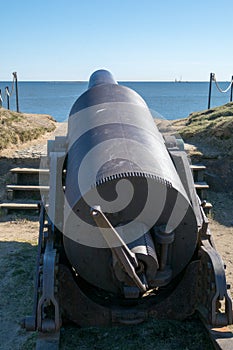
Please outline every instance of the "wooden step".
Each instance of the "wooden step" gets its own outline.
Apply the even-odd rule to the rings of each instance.
[[[194,185],[196,190],[201,190],[208,189],[209,187],[209,186],[206,182],[202,181],[203,182],[195,182]]]
[[[38,209],[38,204],[36,203],[10,203],[6,202],[8,203],[1,203],[0,205],[0,209],[9,209],[16,210],[14,209],[28,210],[32,210]]]
[[[33,211],[38,210],[38,203],[40,202],[34,203],[16,203],[18,202],[12,203],[7,202],[5,203],[1,203],[0,206],[0,216],[2,215],[6,215],[11,211]]]
[[[194,181],[195,182],[202,182],[204,181],[204,177],[206,168],[205,166],[200,164],[201,165],[190,165],[191,170],[192,170]]]
[[[201,171],[206,170],[206,166],[202,165],[190,165],[190,168],[194,171]]]
[[[12,172],[10,173],[25,174],[49,174],[49,169],[33,168],[14,168],[10,170]]]
[[[49,191],[49,186],[33,185],[6,185],[7,190],[20,191]]]
[[[43,185],[47,185],[49,180],[48,181],[50,173],[49,169],[31,168],[22,168],[18,167],[10,170],[12,179],[12,184],[19,185],[33,185],[35,186],[40,184]]]

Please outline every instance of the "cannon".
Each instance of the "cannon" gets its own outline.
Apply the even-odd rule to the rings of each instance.
[[[39,234],[33,315],[24,319],[24,327],[29,330],[37,330],[42,334],[58,334],[63,321],[70,320],[80,326],[109,326],[123,324],[137,324],[151,317],[183,320],[198,310],[204,322],[212,327],[222,327],[232,323],[232,302],[226,281],[223,261],[215,248],[202,203],[196,192],[190,162],[181,139],[176,135],[161,134],[145,101],[134,91],[117,83],[110,72],[99,69],[91,75],[88,88],[76,101],[69,114],[67,135],[48,142],[48,156],[45,163],[49,168],[49,193],[41,192],[40,230]]]

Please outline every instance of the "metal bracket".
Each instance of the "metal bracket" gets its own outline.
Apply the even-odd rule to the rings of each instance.
[[[121,264],[124,270],[132,280],[139,289],[143,293],[147,291],[147,286],[142,282],[137,274],[135,269],[139,268],[139,264],[135,254],[131,252],[131,251],[127,246],[120,236],[101,210],[100,206],[96,206],[91,209],[91,214],[96,223],[100,230],[106,242],[111,250],[113,255],[117,261]]]
[[[45,332],[57,331],[60,327],[60,322],[59,305],[57,300],[55,297],[55,276],[56,254],[56,249],[53,249],[51,242],[47,242],[45,251],[43,259],[43,264],[42,287],[42,295],[38,301],[37,314],[37,326],[38,330]],[[44,314],[45,308],[49,306],[53,306],[54,310],[52,318],[46,318]]]
[[[199,294],[201,302],[200,311],[203,317],[211,324],[217,326],[222,326],[232,324],[233,319],[232,312],[232,301],[229,293],[227,289],[226,277],[225,276],[224,265],[222,259],[216,250],[213,248],[208,239],[203,239],[201,248],[200,246],[201,260],[200,273],[201,279],[199,285]],[[223,304],[220,311],[221,300]]]

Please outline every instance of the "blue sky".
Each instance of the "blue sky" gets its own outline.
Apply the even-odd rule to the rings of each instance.
[[[106,68],[110,70],[118,81],[129,80],[173,81],[175,78],[190,81],[208,81],[210,72],[215,72],[218,80],[230,80],[233,73],[233,37],[232,26],[233,0],[158,0],[38,0],[0,0],[0,26],[1,30],[0,53],[0,81],[11,80],[12,72],[17,70],[19,80],[87,80],[94,70],[100,68]]]

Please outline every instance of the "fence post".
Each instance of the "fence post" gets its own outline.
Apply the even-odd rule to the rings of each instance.
[[[208,104],[208,109],[210,109],[211,97],[212,83],[213,78],[214,74],[215,73],[210,73],[210,76],[209,89]]]
[[[231,83],[231,87],[230,98],[230,102],[232,102],[233,86],[233,77],[232,75]]]
[[[17,112],[19,112],[19,108],[18,93],[18,83],[17,76],[17,72],[14,72],[12,73],[15,80],[16,98],[16,108]]]
[[[2,101],[3,103],[2,97],[2,93],[0,88],[0,109],[2,106]]]
[[[5,87],[5,89],[7,97],[7,109],[10,110],[10,100],[9,87],[7,87],[9,86]]]

